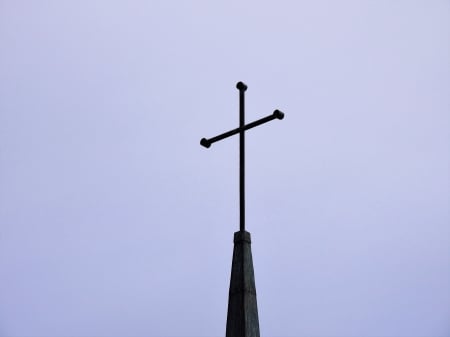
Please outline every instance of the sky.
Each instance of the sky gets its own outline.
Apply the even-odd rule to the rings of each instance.
[[[0,0],[0,336],[9,337],[183,337],[224,336],[234,232],[238,230],[238,137],[229,138],[206,149],[198,145],[201,137],[210,137],[239,126],[237,81],[246,82],[246,121],[256,120],[280,109],[286,117],[248,131],[246,141],[247,230],[251,232],[261,337],[445,337],[450,333],[450,2],[442,0],[203,1]]]

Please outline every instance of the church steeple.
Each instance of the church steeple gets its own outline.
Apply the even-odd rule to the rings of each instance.
[[[234,246],[231,275],[230,283],[228,309],[226,331],[226,337],[260,337],[255,281],[251,248],[251,240],[250,233],[246,231],[239,231],[234,233]]]
[[[236,87],[239,91],[239,127],[209,139],[205,138],[200,139],[200,144],[208,149],[212,144],[216,142],[239,133],[239,149],[240,213],[240,230],[234,234],[234,246],[229,295],[228,312],[226,330],[226,337],[260,337],[255,283],[251,247],[250,233],[245,230],[245,131],[275,119],[283,120],[284,116],[283,112],[276,110],[270,115],[245,125],[245,92],[248,86],[242,82],[238,82]]]

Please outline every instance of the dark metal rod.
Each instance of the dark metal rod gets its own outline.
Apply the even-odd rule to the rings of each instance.
[[[245,128],[245,90],[247,89],[246,85],[240,82],[236,85],[239,90],[239,111],[240,147],[240,152],[239,150],[240,158],[240,167],[239,171],[240,177],[240,231],[245,231]]]
[[[245,124],[243,129],[244,131],[255,127],[270,121],[274,119],[280,119],[280,120],[284,118],[284,113],[278,110],[275,110],[273,114],[269,115],[246,125]],[[240,133],[241,129],[240,127],[239,127],[209,139],[203,138],[200,143],[204,146],[208,148],[209,148],[212,143],[219,141],[226,138],[234,135]]]

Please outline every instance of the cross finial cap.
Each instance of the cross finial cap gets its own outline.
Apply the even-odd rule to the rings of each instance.
[[[240,83],[239,81],[236,85],[236,88],[241,91],[246,91],[247,89],[247,85],[244,83],[240,81]]]

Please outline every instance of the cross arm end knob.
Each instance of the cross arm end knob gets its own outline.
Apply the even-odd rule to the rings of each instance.
[[[276,109],[273,113],[273,116],[278,119],[281,120],[284,118],[284,113],[277,109],[277,111]]]
[[[206,138],[203,138],[200,140],[200,144],[206,148],[208,148],[212,145],[211,144]]]

